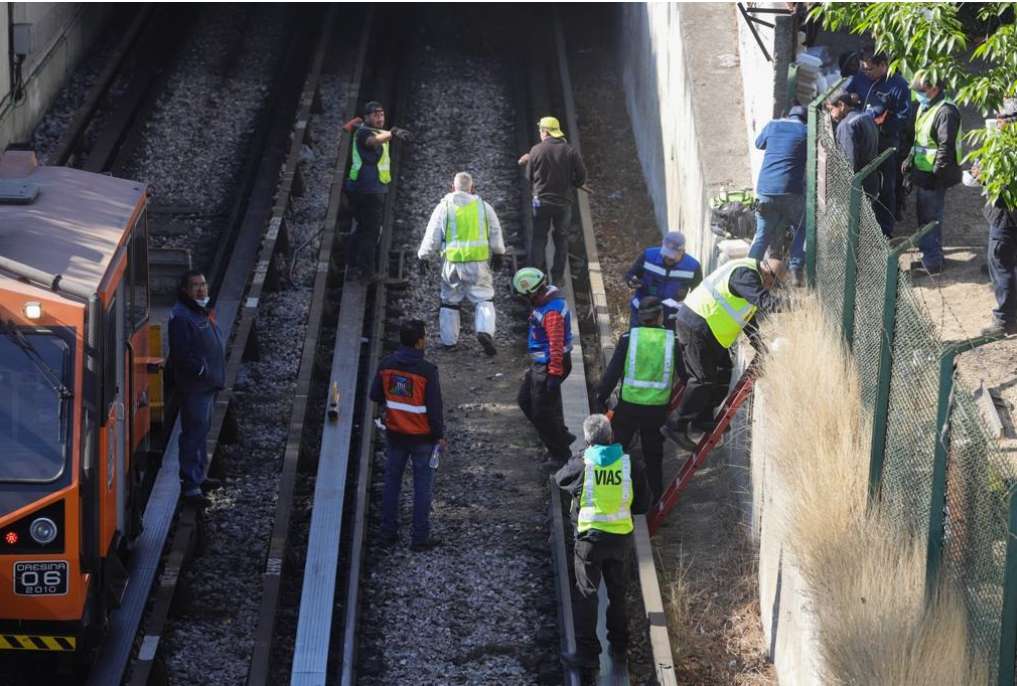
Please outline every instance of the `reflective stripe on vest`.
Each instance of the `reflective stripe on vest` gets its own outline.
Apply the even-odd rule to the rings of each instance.
[[[487,261],[490,255],[486,211],[483,200],[478,197],[466,205],[457,207],[450,195],[447,201],[444,257],[447,261],[457,263]]]
[[[385,398],[385,415],[384,422],[387,429],[396,433],[411,435],[430,435],[430,428],[426,404],[426,396],[427,378],[421,375],[393,368],[379,370],[382,380],[382,388]]]
[[[621,392],[621,399],[632,404],[657,406],[667,404],[670,399],[673,377],[674,331],[651,327],[634,327],[630,333]]]
[[[912,150],[912,155],[915,168],[920,171],[928,173],[933,173],[938,145],[932,136],[935,117],[941,107],[947,104],[954,105],[951,101],[944,99],[931,108],[919,111],[915,126],[915,140]],[[955,145],[957,163],[960,164],[962,160],[962,130],[958,129]]]
[[[581,494],[577,528],[580,533],[592,529],[617,534],[629,534],[633,529],[630,507],[633,500],[630,456],[624,453],[617,461],[604,467],[599,466],[584,454],[585,468],[583,489]]]
[[[380,183],[387,184],[391,182],[391,166],[389,152],[389,142],[382,143],[382,153],[380,158],[377,163],[378,177]],[[353,138],[351,167],[348,178],[353,181],[357,180],[359,176],[359,172],[363,165],[363,161],[361,155],[359,147],[358,137],[355,132]],[[379,134],[381,130],[370,128],[368,130]]]
[[[694,272],[686,270],[674,269],[666,269],[663,267],[652,263],[648,261],[643,261],[643,269],[667,278],[679,278],[690,279],[694,277]]]
[[[758,273],[758,262],[752,258],[740,258],[728,262],[705,278],[702,283],[691,292],[684,302],[692,311],[704,318],[717,341],[725,348],[730,348],[742,330],[758,309],[743,298],[732,293],[729,284],[730,277],[734,270],[741,267],[748,268]]]

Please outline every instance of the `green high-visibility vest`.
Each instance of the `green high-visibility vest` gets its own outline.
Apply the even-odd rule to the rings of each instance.
[[[391,180],[391,166],[389,152],[389,143],[385,141],[382,145],[382,153],[380,158],[377,163],[378,175],[379,181],[383,184],[388,184]],[[358,138],[355,131],[353,136],[352,157],[352,162],[348,178],[354,182],[358,179],[360,169],[363,165]],[[382,131],[378,129],[369,128],[369,130],[375,133],[381,133]]]
[[[928,109],[920,108],[917,116],[915,128],[915,140],[912,150],[913,161],[915,169],[928,173],[933,173],[938,144],[932,136],[935,117],[940,108],[945,104],[956,105],[945,98]],[[957,164],[961,163],[963,157],[962,150],[962,132],[959,128],[955,143]]]
[[[734,270],[741,267],[749,268],[758,273],[758,262],[752,258],[741,258],[727,262],[704,279],[686,298],[684,302],[692,311],[704,318],[717,341],[725,348],[730,348],[741,332],[757,311],[756,307],[743,298],[732,293],[729,284],[730,277]]]
[[[457,206],[450,195],[447,200],[446,222],[444,256],[447,261],[457,263],[487,261],[490,255],[486,211],[484,202],[479,196],[465,206]]]
[[[633,404],[657,406],[666,405],[670,399],[674,369],[674,331],[657,327],[634,327],[630,332],[620,399]]]
[[[633,523],[630,509],[633,497],[630,456],[626,454],[607,466],[599,466],[584,452],[585,469],[583,489],[581,493],[577,527],[579,533],[593,529],[615,534],[627,534],[633,531]]]

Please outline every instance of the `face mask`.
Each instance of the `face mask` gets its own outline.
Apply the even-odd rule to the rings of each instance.
[[[930,100],[927,94],[923,92],[917,91],[916,94],[916,98],[920,105],[925,106],[929,104]]]
[[[204,298],[197,299],[194,301],[202,307],[205,308],[209,305],[210,300],[209,296]]]

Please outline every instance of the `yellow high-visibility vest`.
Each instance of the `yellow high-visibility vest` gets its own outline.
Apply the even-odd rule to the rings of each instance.
[[[741,332],[757,311],[757,307],[731,291],[729,284],[730,277],[734,270],[741,267],[749,268],[758,273],[758,262],[753,258],[741,258],[727,262],[704,279],[686,298],[684,302],[692,311],[704,318],[718,342],[725,348],[730,348]]]
[[[479,196],[465,206],[457,206],[450,195],[447,200],[444,256],[447,261],[458,263],[487,261],[490,255],[487,218],[485,204]]]

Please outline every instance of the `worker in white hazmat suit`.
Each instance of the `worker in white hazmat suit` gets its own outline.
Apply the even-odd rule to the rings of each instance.
[[[418,252],[421,270],[427,272],[432,255],[441,255],[443,259],[439,320],[440,340],[443,345],[451,347],[457,343],[460,329],[460,308],[464,298],[474,304],[475,314],[474,327],[478,340],[488,355],[496,355],[494,342],[495,324],[494,293],[492,269],[499,270],[505,251],[499,219],[491,206],[474,193],[474,184],[471,175],[465,172],[458,172],[453,179],[452,192],[445,195],[433,211]]]

